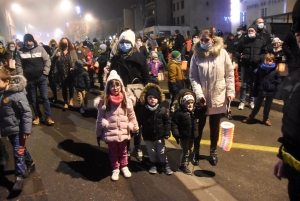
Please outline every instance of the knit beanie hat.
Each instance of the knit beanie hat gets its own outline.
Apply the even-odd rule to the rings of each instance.
[[[124,40],[130,41],[131,42],[133,47],[135,46],[135,33],[131,30],[130,29],[125,31],[120,35],[119,40],[119,41]]]
[[[109,75],[106,82],[107,84],[106,84],[104,92],[106,93],[107,91],[108,86],[109,88],[108,83],[112,80],[119,80],[121,82],[122,88],[122,92],[126,93],[125,92],[125,88],[123,82],[121,78],[115,70],[112,70],[109,74]]]
[[[194,97],[192,96],[194,95],[189,94],[185,95],[182,99],[182,104],[185,104],[186,101],[191,100],[195,101]]]
[[[151,53],[151,59],[158,58],[157,52],[156,54],[153,50]]]
[[[180,52],[175,50],[176,51],[172,51],[171,53],[172,59],[175,59],[181,56],[181,53]]]
[[[284,41],[281,41],[278,37],[274,37],[276,38],[273,38],[272,43],[282,43]]]
[[[155,97],[159,100],[160,100],[160,94],[159,90],[155,87],[152,87],[148,89],[147,88],[146,95],[145,99],[147,100],[147,98],[149,95],[153,95]]]
[[[249,26],[247,30],[249,30],[249,28],[253,28],[257,33],[257,25],[255,24],[250,26]]]
[[[25,34],[23,40],[25,44],[27,41],[34,41],[34,38],[31,34],[27,33],[29,34]]]
[[[101,44],[100,46],[100,50],[106,51],[107,47],[105,44]]]

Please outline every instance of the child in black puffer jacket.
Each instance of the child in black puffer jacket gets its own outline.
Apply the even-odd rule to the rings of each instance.
[[[73,71],[72,70],[73,81],[73,85],[75,88],[77,92],[77,95],[80,109],[80,113],[85,113],[84,107],[87,107],[87,92],[91,91],[90,90],[90,80],[89,75],[86,69],[84,68],[83,63],[81,60],[77,60],[75,63],[75,67]]]
[[[179,109],[176,110],[172,118],[171,124],[171,128],[172,134],[176,140],[178,144],[180,143],[182,150],[180,161],[179,171],[189,175],[192,173],[188,168],[189,161],[188,160],[195,138],[199,135],[198,133],[198,129],[199,117],[206,113],[205,108],[196,107],[195,104],[196,97],[194,93],[190,90],[186,89],[183,89],[179,91],[178,105],[179,103]]]
[[[166,153],[165,142],[164,140],[169,138],[170,134],[170,120],[167,109],[159,104],[164,100],[162,91],[158,85],[152,83],[148,83],[145,87],[142,92],[140,98],[141,105],[136,111],[137,119],[140,127],[142,125],[142,135],[145,141],[151,165],[149,173],[154,174],[157,172],[156,164],[157,156],[162,164],[162,171],[168,175],[174,174],[170,167],[167,158]]]

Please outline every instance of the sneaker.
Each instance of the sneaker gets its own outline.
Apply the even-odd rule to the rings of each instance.
[[[126,165],[125,167],[121,168],[121,170],[125,178],[130,178],[131,177],[131,173]]]
[[[15,179],[15,181],[14,185],[12,189],[12,191],[22,191],[23,190],[24,182],[24,178],[20,176],[17,176]]]
[[[143,154],[142,150],[138,149],[136,150],[137,154],[137,160],[140,162],[142,162],[143,158]]]
[[[199,164],[200,157],[199,153],[194,153],[193,158],[192,162],[193,160],[193,164],[194,166],[198,166]]]
[[[245,105],[244,102],[240,102],[239,106],[238,107],[239,110],[243,110]]]
[[[26,164],[27,168],[24,174],[23,175],[26,179],[31,173],[35,172],[36,168],[35,167],[35,163],[33,162],[29,165]]]
[[[46,120],[46,125],[53,125],[54,123],[54,122],[51,117],[47,119]]]
[[[250,102],[249,105],[249,107],[253,110],[255,106],[254,102]]]
[[[32,122],[33,125],[37,125],[40,124],[40,118],[35,118]]]
[[[111,181],[112,180],[113,181],[117,181],[119,179],[119,175],[120,171],[119,169],[116,169],[112,171]]]
[[[210,158],[209,162],[212,166],[216,166],[218,162],[217,153],[217,149],[215,148],[211,148],[210,153]]]
[[[162,166],[162,170],[165,174],[170,175],[174,174],[173,173],[173,172],[170,167],[169,163],[163,163]]]
[[[191,171],[185,166],[180,166],[178,170],[178,171],[188,175],[191,175]]]
[[[263,123],[268,126],[271,126],[271,123],[269,119],[268,119],[263,122]]]
[[[85,113],[84,107],[83,109],[81,106],[80,111],[80,113],[83,114]]]
[[[149,170],[149,173],[152,174],[156,174],[157,173],[157,169],[155,165],[152,165]]]

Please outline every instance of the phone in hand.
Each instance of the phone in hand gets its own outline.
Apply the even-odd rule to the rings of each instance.
[[[201,98],[200,101],[201,104],[205,104],[205,99],[203,98]]]

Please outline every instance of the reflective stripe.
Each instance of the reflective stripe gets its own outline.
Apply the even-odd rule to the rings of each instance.
[[[282,147],[281,152],[282,150],[283,161],[288,164],[292,167],[293,167],[298,171],[300,171],[300,161],[299,161],[296,159],[290,154],[284,151],[284,147]]]
[[[29,53],[20,53],[20,57],[23,59],[31,58],[35,58],[42,57],[42,53],[40,52],[32,53],[32,54],[28,52]]]

